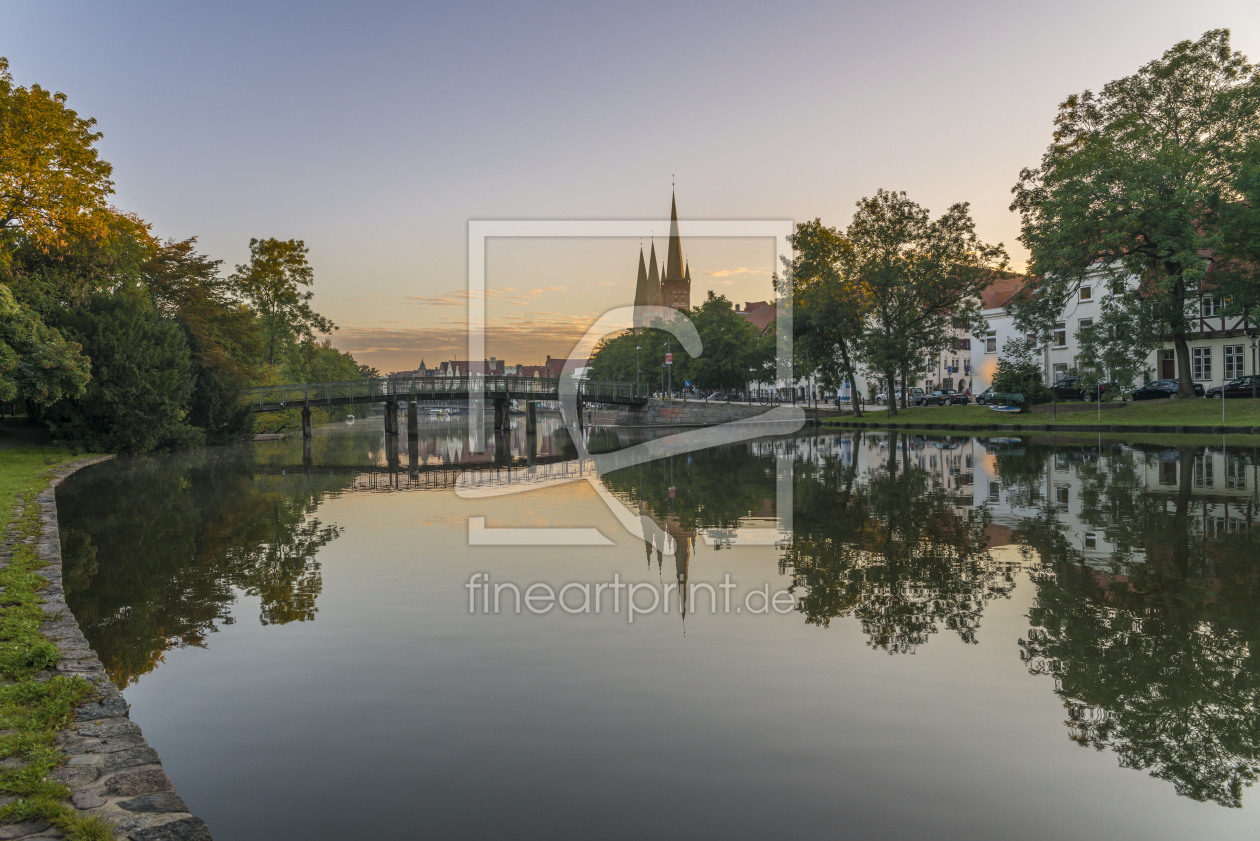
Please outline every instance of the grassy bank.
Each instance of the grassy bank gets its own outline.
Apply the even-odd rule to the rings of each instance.
[[[1057,418],[1051,413],[1040,411],[1016,415],[1004,415],[979,405],[925,407],[900,410],[894,418],[882,411],[864,413],[862,420],[875,423],[881,422],[923,424],[978,424],[1001,423],[1068,425],[1097,424],[1127,426],[1260,426],[1260,400],[1242,399],[1226,401],[1224,423],[1221,419],[1221,404],[1219,400],[1197,399],[1193,400],[1158,400],[1129,403],[1102,404],[1100,413],[1095,405],[1084,411],[1059,411]],[[847,414],[835,420],[852,421],[854,416]]]
[[[11,554],[0,574],[0,715],[0,757],[17,763],[0,771],[0,792],[15,798],[0,808],[0,824],[47,820],[72,841],[95,841],[114,837],[111,827],[98,817],[86,817],[64,803],[70,792],[66,787],[45,777],[66,762],[66,757],[55,745],[57,734],[74,720],[76,707],[91,693],[91,684],[79,677],[47,676],[60,659],[60,651],[38,630],[46,620],[58,618],[45,613],[39,591],[49,582],[36,572],[45,565],[31,539],[38,538],[42,526],[36,499],[49,483],[49,470],[77,458],[67,450],[50,447],[15,447],[0,450],[0,545]]]

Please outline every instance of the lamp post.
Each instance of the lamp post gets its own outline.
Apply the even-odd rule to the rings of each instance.
[[[672,400],[672,372],[671,349],[671,340],[667,339],[663,344],[666,349],[666,360],[665,365],[668,369],[668,398]]]

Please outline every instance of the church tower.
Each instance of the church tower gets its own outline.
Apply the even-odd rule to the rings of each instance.
[[[689,264],[683,259],[679,232],[675,198],[671,194],[671,225],[666,260],[659,264],[659,269],[653,240],[646,266],[641,248],[635,296],[635,306],[665,306],[677,309],[689,309],[691,280]],[[648,326],[643,316],[636,315],[634,325],[637,332]]]
[[[662,279],[662,300],[664,305],[677,309],[690,309],[690,287],[689,266],[685,272],[679,232],[675,197],[671,194],[671,219],[670,236],[664,277]]]

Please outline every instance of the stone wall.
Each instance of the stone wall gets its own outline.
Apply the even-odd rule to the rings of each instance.
[[[709,426],[752,418],[768,412],[772,407],[766,405],[718,402],[706,403],[695,401],[672,401],[652,398],[647,406],[640,407],[622,406],[617,410],[616,425],[623,427],[684,426]]]
[[[95,692],[78,710],[75,724],[60,734],[57,745],[69,756],[67,764],[50,775],[71,789],[71,804],[85,814],[101,816],[116,826],[117,838],[135,841],[209,841],[211,834],[203,819],[192,816],[162,768],[158,753],[148,745],[138,725],[129,719],[129,707],[81,632],[64,599],[59,536],[55,500],[55,486],[76,470],[111,457],[107,456],[79,460],[55,470],[52,484],[36,498],[43,524],[36,549],[48,565],[38,572],[50,582],[40,593],[46,602],[44,609],[51,616],[40,629],[63,653],[54,673],[81,676],[95,685]],[[0,838],[62,837],[46,824],[20,824],[0,827]],[[53,676],[51,669],[37,676],[46,679]]]

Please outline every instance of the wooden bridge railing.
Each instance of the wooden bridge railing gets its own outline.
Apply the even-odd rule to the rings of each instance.
[[[387,402],[391,400],[461,398],[478,389],[488,395],[505,393],[514,398],[558,399],[560,380],[555,378],[540,378],[513,376],[473,377],[376,378],[357,381],[279,385],[251,388],[244,392],[244,401],[259,410],[266,406],[306,406],[337,405],[355,402]],[[578,381],[578,391],[584,400],[606,400],[613,401],[647,399],[651,387],[646,383]]]

